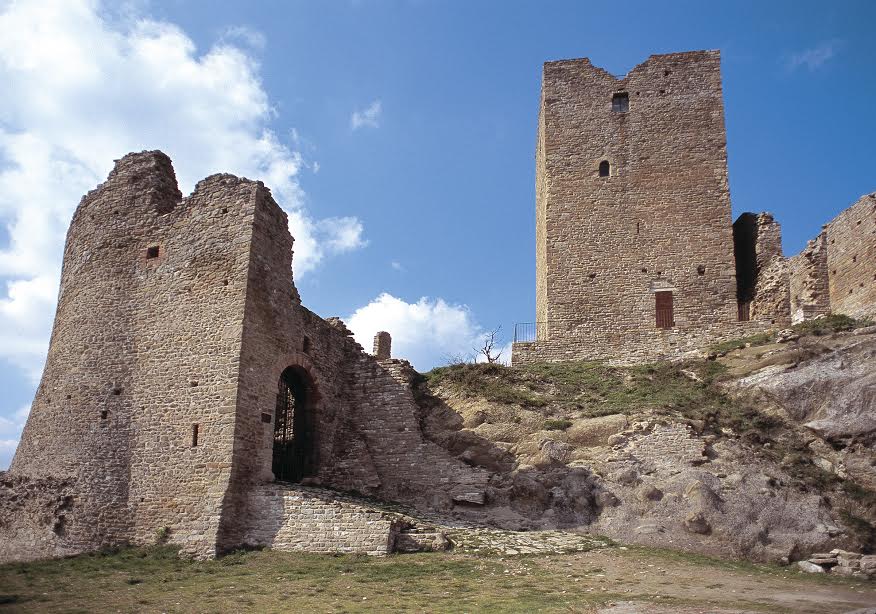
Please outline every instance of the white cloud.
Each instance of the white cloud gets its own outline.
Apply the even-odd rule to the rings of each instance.
[[[391,261],[390,265],[392,269],[402,272],[406,270],[404,267],[400,262],[396,261]]]
[[[277,114],[262,84],[256,59],[231,41],[244,40],[249,48],[262,46],[259,33],[242,27],[229,28],[212,48],[199,51],[186,33],[172,23],[156,21],[129,11],[110,20],[97,0],[43,0],[25,2],[0,2],[0,154],[0,220],[9,242],[0,241],[0,359],[23,368],[32,377],[38,377],[47,343],[56,298],[65,231],[80,196],[105,179],[115,160],[131,150],[160,149],[172,156],[182,192],[189,193],[197,180],[216,172],[228,172],[265,181],[288,214],[295,243],[295,273],[300,276],[316,267],[322,259],[364,246],[361,221],[349,217],[316,219],[307,211],[297,175],[305,163],[300,153],[282,142],[270,126]]]
[[[375,100],[364,110],[358,110],[354,111],[351,117],[351,128],[354,130],[365,127],[375,128],[379,128],[379,120],[382,113],[382,105],[380,100]]]
[[[808,70],[813,71],[819,68],[835,56],[840,45],[840,41],[836,40],[830,40],[821,43],[814,47],[791,55],[788,60],[788,69],[793,70],[805,66]]]
[[[259,31],[244,25],[228,26],[222,33],[221,39],[223,42],[230,41],[239,41],[248,46],[256,50],[260,51],[264,50],[267,42],[265,36]]]
[[[29,405],[19,409],[12,414],[10,418],[0,416],[0,470],[4,470],[8,468],[13,456],[25,422],[30,409]]]
[[[448,303],[442,299],[421,298],[415,303],[410,303],[386,293],[382,293],[368,304],[358,309],[344,320],[358,342],[370,352],[374,335],[379,331],[388,331],[392,337],[392,353],[394,357],[407,359],[419,370],[423,371],[445,364],[449,357],[473,357],[475,347],[480,346],[485,331],[478,325],[468,306]]]

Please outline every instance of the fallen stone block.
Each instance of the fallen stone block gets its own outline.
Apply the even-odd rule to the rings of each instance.
[[[810,573],[826,573],[826,570],[822,567],[808,561],[799,561],[797,564],[800,569],[805,572]]]

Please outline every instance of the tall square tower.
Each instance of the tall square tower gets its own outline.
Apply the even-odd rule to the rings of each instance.
[[[534,342],[515,344],[515,362],[591,358],[650,359],[695,348],[734,329],[738,320],[731,212],[726,159],[726,141],[718,50],[654,55],[620,79],[582,59],[547,62],[544,66],[536,155],[536,290],[537,334]]]

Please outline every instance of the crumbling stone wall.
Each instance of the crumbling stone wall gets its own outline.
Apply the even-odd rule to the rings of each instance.
[[[409,385],[398,373],[400,361],[378,360],[363,351],[340,320],[320,318],[302,306],[291,275],[292,247],[286,216],[262,183],[219,174],[199,182],[191,196],[181,199],[170,160],[160,152],[145,152],[121,158],[105,183],[82,199],[68,233],[58,308],[46,368],[8,476],[16,479],[61,480],[74,494],[78,522],[70,524],[64,539],[47,540],[43,549],[21,548],[33,556],[59,555],[125,543],[152,544],[160,533],[194,556],[207,557],[242,544],[258,526],[259,488],[272,481],[273,434],[280,374],[292,366],[306,379],[308,403],[299,409],[312,416],[314,449],[313,483],[451,510],[459,493],[484,492],[489,475],[480,469],[469,467],[423,437]],[[23,521],[30,528],[13,543],[26,544],[38,539],[40,522]],[[9,539],[9,527],[0,526],[0,540]]]
[[[861,198],[826,225],[817,237],[809,241],[803,251],[789,260],[792,319],[795,323],[831,313],[843,314],[858,318],[876,317],[876,192]]]
[[[391,335],[385,331],[381,331],[375,334],[373,345],[373,355],[380,360],[391,358]]]
[[[652,56],[619,80],[585,59],[548,62],[544,67],[536,153],[536,299],[539,335],[535,343],[515,344],[513,362],[583,358],[648,359],[696,348],[733,332],[759,328],[758,322],[738,324],[719,54],[716,50]],[[656,327],[656,291],[672,291],[674,325],[666,329]],[[628,95],[628,111],[613,110],[613,95],[621,93]],[[600,176],[600,163],[610,164],[606,176]]]
[[[76,498],[75,481],[50,478],[16,477],[0,471],[0,531],[3,537],[0,541],[0,561],[13,562],[76,554],[83,550],[83,537],[87,541],[93,533],[82,524],[90,522],[82,514],[83,501]]]
[[[789,267],[782,251],[781,228],[770,213],[743,213],[733,224],[734,249],[737,277],[737,299],[740,304],[740,310],[747,308],[750,320],[763,321],[766,325],[784,326],[790,324]]]
[[[876,317],[876,192],[863,196],[850,207],[842,212],[828,224],[826,230],[828,283],[831,307],[831,311],[859,318]]]
[[[815,238],[809,241],[801,253],[789,259],[790,289],[791,300],[792,322],[797,323],[831,313],[828,279],[826,236],[823,231]]]

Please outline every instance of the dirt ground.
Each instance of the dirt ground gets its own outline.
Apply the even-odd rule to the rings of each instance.
[[[543,563],[550,569],[560,572],[565,568],[575,582],[580,570],[592,569],[586,575],[589,580],[600,578],[599,585],[584,589],[591,592],[602,591],[614,594],[613,604],[604,604],[590,611],[609,614],[682,613],[735,613],[747,612],[842,613],[868,608],[876,608],[876,583],[802,574],[793,568],[722,562],[712,559],[667,551],[653,551],[641,548],[590,551]]]

